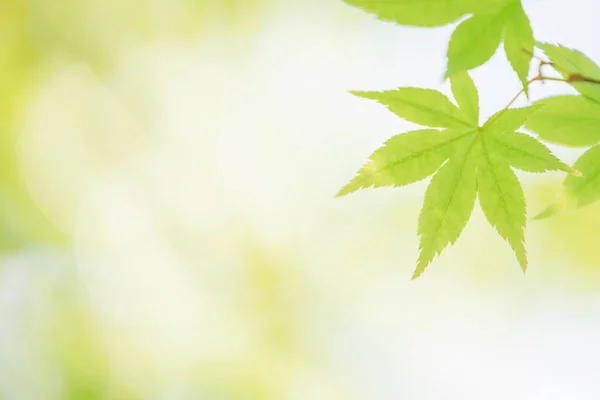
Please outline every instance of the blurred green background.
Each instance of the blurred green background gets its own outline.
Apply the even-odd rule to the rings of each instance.
[[[530,222],[527,232],[530,270],[524,278],[509,248],[488,226],[478,208],[458,244],[444,253],[417,282],[409,282],[417,255],[416,221],[426,182],[402,189],[369,191],[341,199],[332,198],[375,148],[392,135],[413,128],[384,109],[348,95],[347,91],[419,86],[448,91],[442,81],[445,47],[452,27],[429,30],[403,28],[377,21],[337,0],[0,0],[0,250],[0,399],[322,400],[352,399],[597,399],[600,394],[596,365],[600,355],[600,254],[597,249],[600,206],[592,206],[542,222]],[[539,37],[577,47],[600,62],[600,51],[589,33],[599,6],[592,1],[578,1],[588,12],[575,21],[565,17],[562,1],[524,2]],[[487,116],[503,106],[520,88],[502,54],[497,54],[490,64],[473,72]],[[522,173],[531,216],[550,201],[560,188],[561,173],[541,177]],[[534,98],[571,89],[550,84],[535,89]],[[576,159],[578,152],[558,152],[568,163]]]

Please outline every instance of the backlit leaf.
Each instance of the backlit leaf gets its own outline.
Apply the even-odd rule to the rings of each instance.
[[[360,8],[367,12],[375,14],[379,19],[387,21],[392,21],[402,25],[411,26],[420,26],[424,27],[441,26],[454,22],[464,15],[469,12],[469,5],[470,1],[460,0],[344,0],[349,4]]]
[[[490,146],[501,155],[502,158],[512,166],[518,169],[529,172],[540,173],[549,171],[560,170],[571,173],[575,173],[573,169],[561,161],[543,144],[531,136],[521,133],[501,133],[492,135],[491,136]]]
[[[523,9],[520,2],[515,2],[511,7],[507,21],[504,42],[504,47],[507,58],[521,81],[526,93],[528,92],[528,75],[533,54],[535,41],[529,19]]]
[[[558,96],[544,99],[537,102],[542,107],[529,117],[525,123],[525,127],[538,135],[542,139],[549,142],[574,147],[586,147],[600,142],[600,105],[582,96]]]
[[[550,60],[555,64],[555,68],[564,78],[568,78],[572,74],[594,79],[600,81],[600,67],[593,61],[579,51],[558,45],[553,45],[546,43],[538,43],[536,46],[543,50]],[[600,84],[596,83],[579,82],[575,82],[571,85],[583,95],[597,102],[600,102]]]
[[[525,246],[524,230],[526,223],[526,208],[524,196],[519,180],[506,161],[492,151],[485,138],[482,142],[483,154],[483,161],[478,170],[478,194],[481,207],[488,221],[506,241],[507,240],[515,253],[523,271],[527,270],[527,260]]]
[[[537,112],[540,106],[529,106],[531,107],[516,108],[512,108],[500,111],[488,119],[484,125],[485,130],[491,134],[502,133],[509,133],[514,132],[525,124],[528,119]]]
[[[496,14],[477,14],[466,20],[459,25],[451,37],[447,54],[448,62],[446,76],[450,77],[455,74],[481,66],[493,56],[501,42],[503,32],[507,17],[504,11]]]
[[[399,88],[401,89],[378,92],[366,92],[356,91],[350,92],[354,95],[368,99],[375,100],[388,107],[389,110],[405,120],[422,125],[430,127],[460,128],[476,126],[470,122],[467,116],[443,94],[435,90],[415,88]]]
[[[337,196],[343,196],[358,190],[372,187],[376,188],[388,186],[402,186],[422,180],[435,173],[454,151],[453,144],[473,132],[456,131],[418,130],[394,136],[385,143],[386,144],[372,154],[368,163],[360,170],[355,178],[339,192]]]
[[[600,200],[600,146],[594,146],[584,153],[575,164],[574,168],[581,172],[581,176],[568,176],[563,183],[563,188],[556,201],[535,217],[535,219],[544,219],[570,208],[576,208],[585,206]]]
[[[425,270],[429,263],[449,245],[455,243],[468,221],[472,212],[476,197],[477,187],[476,170],[477,166],[472,155],[476,138],[472,137],[467,147],[452,157],[437,173],[432,179],[426,192],[424,204],[419,218],[418,231],[420,238],[420,252],[417,267],[412,279],[418,278]]]
[[[600,200],[600,146],[594,146],[581,156],[574,166],[577,170],[581,172],[582,176],[568,176],[564,183],[564,187],[569,196],[574,199],[574,206],[579,207],[588,205],[596,201]]]
[[[443,250],[457,241],[470,217],[477,197],[487,220],[511,246],[523,271],[527,268],[524,231],[526,224],[526,206],[522,188],[512,167],[531,172],[564,171],[577,175],[582,175],[556,158],[546,146],[533,137],[516,131],[534,117],[539,119],[540,112],[547,110],[546,101],[529,107],[503,109],[492,116],[481,127],[477,127],[479,118],[478,92],[468,73],[463,70],[451,77],[452,92],[460,107],[456,106],[442,93],[426,89],[406,88],[383,92],[354,92],[359,96],[379,101],[399,116],[410,121],[436,127],[452,127],[444,130],[425,129],[395,136],[372,155],[369,161],[352,181],[337,194],[341,196],[364,188],[388,186],[403,186],[434,175],[427,189],[418,224],[418,232],[420,239],[419,256],[413,279],[417,279]],[[600,168],[587,167],[591,180],[600,175]],[[600,107],[584,97],[564,96],[570,99],[582,99],[594,107]],[[574,176],[567,179],[580,179]]]
[[[343,0],[348,4],[359,8],[385,21],[391,21],[404,26],[429,27],[442,26],[455,22],[466,16],[466,20],[461,22],[451,37],[447,54],[448,58],[446,77],[450,77],[457,73],[470,70],[483,64],[491,58],[504,38],[507,57],[527,90],[526,78],[533,51],[534,40],[529,20],[522,7],[521,0],[351,0]]]
[[[467,72],[463,72],[453,76],[451,79],[451,86],[453,95],[460,108],[469,119],[469,120],[474,126],[478,126],[479,122],[479,98],[477,89],[473,81]]]

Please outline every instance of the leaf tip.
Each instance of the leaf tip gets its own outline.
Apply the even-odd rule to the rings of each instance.
[[[523,91],[527,100],[530,101],[529,84],[528,82],[523,82]]]
[[[573,176],[578,177],[582,177],[584,176],[583,173],[576,169],[570,167],[568,172]]]
[[[445,82],[449,79],[455,74],[451,73],[449,68],[447,68],[444,74],[443,78],[443,82]]]
[[[535,43],[535,47],[545,52],[549,45],[550,46],[554,46],[550,43],[546,42],[536,41]]]
[[[373,91],[366,91],[353,90],[349,91],[350,94],[361,98],[372,100],[377,100],[381,97],[377,96],[382,93],[381,92]]]
[[[427,260],[423,258],[422,254],[421,254],[417,263],[417,266],[413,275],[410,281],[414,281],[418,279],[425,271],[428,265],[430,264],[431,260]]]
[[[520,260],[520,265],[523,275],[526,276],[527,274],[528,268],[528,264],[527,259],[522,259],[524,260]]]
[[[414,273],[412,277],[411,276],[411,281],[415,281],[416,280],[422,275],[424,271],[420,271],[418,268]]]
[[[555,215],[560,211],[560,207],[556,204],[552,204],[547,208],[545,210],[538,214],[533,217],[533,220],[543,220],[551,217]]]
[[[357,189],[352,190],[349,186],[350,185],[347,185],[342,188],[336,193],[335,198],[339,198],[344,197],[349,194],[355,191]]]

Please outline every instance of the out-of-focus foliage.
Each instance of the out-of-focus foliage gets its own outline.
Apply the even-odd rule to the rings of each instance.
[[[178,38],[195,37],[208,29],[219,29],[219,34],[243,42],[260,21],[258,9],[269,0],[124,0],[59,0],[55,1],[35,0],[11,0],[0,2],[0,206],[0,250],[12,250],[35,242],[65,243],[65,234],[53,226],[39,210],[22,179],[17,138],[19,125],[32,94],[55,71],[72,62],[83,62],[99,73],[110,70],[114,59],[131,50],[150,42],[157,42]]]
[[[538,257],[544,269],[539,272],[544,275],[544,279],[554,284],[557,288],[563,287],[577,295],[584,295],[597,292],[600,281],[600,257],[597,251],[597,227],[600,222],[600,203],[596,202],[581,209],[568,209],[552,217],[530,224],[531,236],[530,246],[539,246]],[[557,200],[557,190],[561,183],[558,178],[542,184],[532,186],[530,201],[538,207],[542,207]]]

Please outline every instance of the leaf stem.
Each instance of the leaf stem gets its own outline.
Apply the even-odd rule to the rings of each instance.
[[[600,79],[589,78],[580,74],[572,74],[558,66],[555,63],[541,59],[530,53],[533,57],[537,58],[540,62],[538,69],[538,74],[533,78],[528,81],[526,86],[522,88],[500,112],[496,114],[496,116],[486,122],[480,129],[481,131],[492,124],[508,111],[508,110],[526,90],[531,84],[538,81],[543,83],[545,81],[552,81],[568,83],[588,83],[600,85]],[[567,78],[561,78],[544,76],[542,70],[544,65],[550,65],[554,68],[560,71],[561,69],[567,76]]]
[[[596,84],[600,85],[600,79],[590,78],[578,73],[574,74],[562,67],[551,61],[545,60],[537,56],[531,52],[525,49],[521,49],[526,53],[541,62],[538,69],[538,75],[542,81],[548,80],[551,81],[560,81],[568,83],[574,83],[578,82]],[[545,65],[551,65],[554,69],[567,76],[566,78],[562,79],[560,78],[544,77],[542,73],[542,67]]]
[[[507,112],[509,108],[513,105],[520,96],[525,93],[525,87],[519,91],[505,107],[492,118],[487,121],[480,129],[482,130],[487,127],[488,127],[492,124]],[[542,76],[538,75],[527,82],[527,88],[534,82],[543,80]]]

